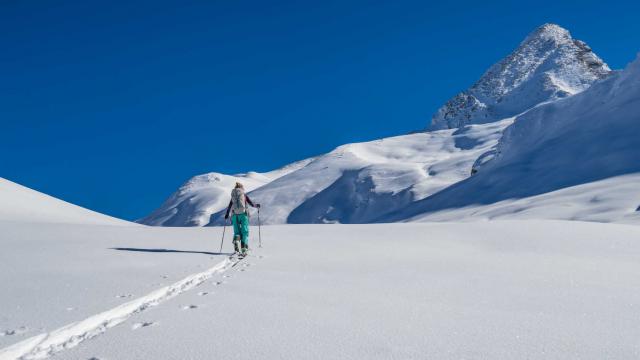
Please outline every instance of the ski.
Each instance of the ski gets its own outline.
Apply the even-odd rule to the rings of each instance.
[[[230,257],[231,260],[235,262],[234,263],[231,267],[231,268],[235,267],[239,263],[245,258],[250,255],[248,253],[234,252]]]

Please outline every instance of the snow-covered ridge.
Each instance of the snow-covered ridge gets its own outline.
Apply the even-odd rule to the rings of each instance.
[[[516,115],[541,103],[566,97],[583,91],[596,81],[609,75],[611,69],[591,49],[585,42],[573,39],[567,30],[555,24],[545,24],[529,34],[515,51],[489,69],[471,88],[456,95],[434,114],[429,129],[457,128],[470,123],[485,123]]]
[[[640,184],[637,180],[640,170],[639,152],[640,148],[640,56],[623,71],[615,73],[607,79],[572,97],[537,107],[517,118],[513,125],[506,130],[498,146],[498,155],[482,167],[478,174],[422,201],[415,203],[389,220],[438,218],[444,220],[443,211],[467,217],[491,213],[498,217],[521,218],[539,217],[540,211],[531,211],[534,207],[548,209],[544,217],[579,220],[638,223],[640,219]],[[504,212],[510,207],[515,210],[511,215]]]
[[[362,223],[371,222],[387,213],[428,196],[470,175],[472,165],[478,156],[496,146],[504,128],[511,124],[513,118],[498,122],[480,125],[472,125],[464,129],[426,132],[387,138],[366,142],[343,145],[324,155],[298,162],[276,171],[262,174],[252,173],[232,176],[216,173],[200,175],[191,179],[169,198],[162,207],[140,222],[150,225],[175,226],[191,226],[220,225],[224,223],[223,212],[230,198],[230,191],[237,180],[243,182],[251,198],[262,204],[261,221],[265,224],[300,223]]]
[[[272,181],[297,170],[312,162],[315,158],[309,158],[285,166],[279,169],[264,173],[251,172],[239,174],[229,175],[213,172],[196,176],[190,179],[174,193],[156,210],[148,216],[137,221],[143,224],[155,226],[203,226],[209,223],[211,214],[217,212],[226,207],[230,199],[229,190],[238,182],[242,182],[248,192],[259,188]]]
[[[112,225],[133,225],[135,224],[92,211],[69,203],[17,184],[6,179],[0,177],[0,221],[23,222],[35,222],[56,223],[79,224]]]
[[[250,193],[251,197],[263,205],[261,220],[267,224],[296,223],[366,223],[375,221],[387,213],[406,206],[410,203],[424,198],[470,175],[471,167],[476,158],[496,145],[505,127],[512,123],[512,118],[496,123],[470,126],[464,129],[427,132],[381,139],[373,141],[343,145],[324,155],[302,168],[278,179]],[[212,217],[211,224],[223,224],[222,213],[217,213]]]
[[[521,188],[518,184],[506,185],[490,181],[493,170],[484,169],[488,164],[499,163],[494,157],[519,157],[526,145],[538,152],[537,141],[544,136],[557,137],[566,119],[547,113],[596,84],[608,83],[615,77],[609,68],[584,42],[573,39],[567,30],[553,24],[545,24],[529,34],[515,51],[491,68],[469,89],[447,103],[435,116],[431,131],[344,145],[312,160],[296,164],[274,176],[259,174],[228,177],[221,174],[208,174],[192,179],[151,216],[143,220],[145,224],[184,226],[220,225],[224,222],[222,210],[229,201],[229,192],[236,180],[245,182],[253,199],[262,204],[261,219],[265,224],[299,223],[354,223],[387,222],[419,218],[422,212],[433,212],[439,202],[430,199],[437,198],[444,203],[455,201],[467,204],[460,193],[445,190],[459,182],[466,183],[473,172],[480,170],[488,182],[465,199],[471,199],[483,196],[489,199],[491,194],[509,194]],[[548,119],[522,131],[519,122],[542,113]],[[504,140],[498,145],[503,133],[516,120],[516,124],[507,134],[519,148],[506,146],[510,141]],[[600,100],[595,97],[581,108],[598,108]],[[607,211],[609,221],[619,221],[619,211]],[[579,185],[590,179],[587,177],[564,184],[568,186]],[[580,145],[587,147],[601,144],[595,139]],[[532,189],[543,183],[543,174],[532,185]],[[563,149],[557,149],[556,160],[563,157]],[[557,218],[569,218],[571,212],[563,212]],[[562,184],[557,183],[547,191],[559,190]],[[543,187],[527,195],[538,196]],[[602,147],[603,156],[608,156],[609,149]],[[517,162],[509,166],[528,166]],[[565,169],[554,169],[552,173],[561,172]],[[628,150],[631,155],[635,150],[631,146]],[[446,197],[437,195],[444,190]]]

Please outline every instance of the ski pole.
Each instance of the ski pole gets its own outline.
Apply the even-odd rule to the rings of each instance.
[[[261,230],[260,213],[260,208],[258,208],[258,218],[259,234],[259,247],[262,248],[261,235]]]
[[[223,232],[221,241],[220,252],[219,250],[220,254],[222,251],[224,240],[225,233],[226,229],[227,222],[225,218],[223,228]]]

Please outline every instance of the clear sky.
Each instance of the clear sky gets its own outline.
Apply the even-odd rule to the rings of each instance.
[[[472,84],[489,66],[513,50],[528,33],[545,22],[553,22],[569,29],[576,38],[586,41],[612,68],[623,68],[640,49],[640,1],[440,1],[148,1],[35,1],[0,1],[0,176],[77,204],[121,218],[136,219],[152,211],[183,182],[195,175],[212,171],[228,173],[269,170],[299,159],[329,151],[341,144],[406,133],[427,126],[432,113],[451,96]]]

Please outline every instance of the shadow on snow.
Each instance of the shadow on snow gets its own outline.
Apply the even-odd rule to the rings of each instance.
[[[216,255],[232,255],[228,253],[215,252],[197,251],[180,250],[172,249],[162,249],[160,248],[154,249],[136,248],[120,247],[110,248],[112,250],[125,251],[138,252],[161,253],[182,253],[193,254]]]

